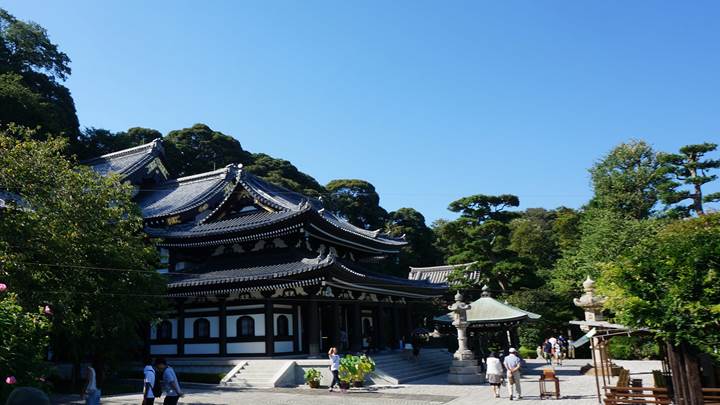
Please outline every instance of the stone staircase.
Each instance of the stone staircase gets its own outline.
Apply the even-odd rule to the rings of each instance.
[[[230,387],[245,388],[270,388],[274,387],[278,378],[288,367],[292,366],[293,361],[283,360],[277,360],[263,359],[261,360],[248,360],[239,364],[225,377],[221,383]]]
[[[376,370],[374,374],[371,378],[375,384],[385,384],[397,385],[419,380],[441,374],[447,374],[452,362],[452,355],[445,349],[428,349],[421,349],[419,361],[413,361],[411,353],[406,353],[406,351],[396,351],[385,354],[381,354],[373,356],[376,366]]]

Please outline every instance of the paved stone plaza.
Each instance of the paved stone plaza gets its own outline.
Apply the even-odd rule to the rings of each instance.
[[[325,389],[312,390],[304,387],[292,388],[279,388],[263,390],[234,390],[211,387],[186,389],[186,396],[180,400],[180,404],[215,405],[246,404],[310,404],[314,405],[349,404],[355,405],[376,404],[405,404],[409,405],[436,404],[492,404],[509,403],[506,387],[503,387],[502,396],[499,400],[493,397],[489,385],[461,386],[446,385],[446,376],[439,376],[411,384],[395,386],[374,386],[344,394],[338,392],[330,393]],[[593,376],[579,375],[579,368],[588,363],[588,360],[572,360],[556,368],[560,381],[562,398],[558,401],[549,400],[556,404],[588,405],[597,404],[595,380]],[[532,404],[545,403],[539,399],[538,375],[545,364],[536,360],[528,360],[522,381],[524,397],[521,403]],[[642,378],[645,385],[652,385],[651,370],[660,368],[660,363],[656,361],[617,361],[616,363],[630,370],[633,378]],[[139,394],[104,397],[101,403],[114,405],[141,404],[141,398]],[[77,397],[54,397],[55,404],[82,404]]]

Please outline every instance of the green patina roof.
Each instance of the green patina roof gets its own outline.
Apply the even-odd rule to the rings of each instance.
[[[528,320],[536,320],[540,318],[540,315],[527,311],[499,301],[489,296],[485,296],[478,299],[470,304],[471,308],[467,312],[467,321],[471,324],[497,323]],[[453,312],[444,315],[435,317],[434,321],[445,323],[452,323],[453,319]]]

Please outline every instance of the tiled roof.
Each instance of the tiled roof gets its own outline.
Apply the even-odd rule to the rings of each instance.
[[[141,189],[138,194],[137,200],[145,219],[156,217],[172,215],[198,207],[220,194],[224,195],[230,192],[235,183],[235,179],[238,168],[234,165],[230,165],[225,168],[215,171],[168,181],[159,185],[152,186],[147,189]]]
[[[197,224],[187,224],[175,226],[167,228],[155,228],[147,227],[146,232],[152,237],[175,238],[186,238],[221,235],[236,232],[251,230],[301,215],[304,211],[286,211],[270,212],[263,210],[259,210],[254,212],[249,213],[233,218],[212,222]]]
[[[460,268],[466,268],[475,263],[471,263],[428,267],[410,267],[410,272],[407,279],[414,280],[426,280],[432,283],[442,283],[447,284],[447,280],[450,273],[454,270]],[[473,271],[469,273],[466,273],[469,280],[477,282],[481,280],[481,271]]]
[[[540,315],[518,308],[506,303],[501,302],[489,296],[484,296],[470,304],[471,308],[467,312],[467,321],[471,324],[485,324],[483,323],[493,324],[505,322],[510,322],[526,320],[536,320],[540,318]],[[453,314],[449,313],[441,316],[435,317],[435,320],[442,323],[451,323],[453,320]]]
[[[191,274],[173,276],[167,287],[172,288],[216,285],[241,282],[284,278],[330,266],[333,262],[331,258],[312,258],[294,254],[270,255],[264,255],[252,258],[241,258],[233,260],[218,260],[193,269]]]
[[[131,174],[136,170],[143,167],[162,153],[162,146],[160,138],[151,142],[135,147],[116,152],[111,153],[92,159],[81,162],[81,163],[89,166],[97,173],[104,176],[113,173],[119,174],[123,176],[127,176]]]

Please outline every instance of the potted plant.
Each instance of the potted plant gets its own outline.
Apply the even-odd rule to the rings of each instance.
[[[350,355],[346,355],[341,361],[339,375],[341,382],[345,381],[348,386],[351,384],[356,387],[362,387],[365,379],[368,374],[375,370],[375,364],[372,359],[365,355],[358,356]]]
[[[310,388],[319,388],[320,382],[322,375],[320,371],[316,369],[312,368],[305,371],[304,377],[305,381]]]

